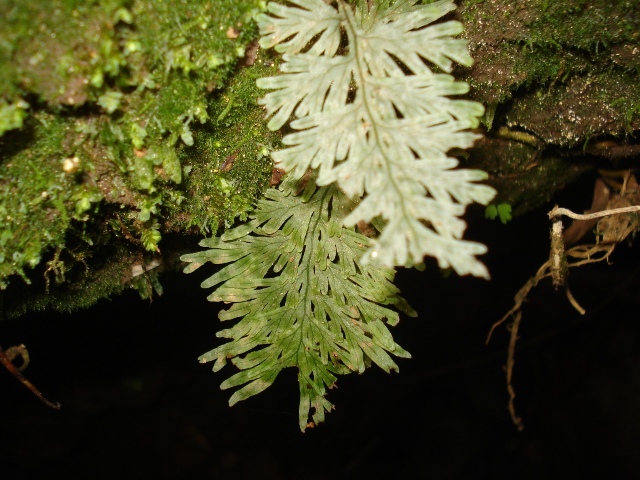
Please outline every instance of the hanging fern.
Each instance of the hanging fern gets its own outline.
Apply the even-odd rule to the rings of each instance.
[[[358,260],[370,243],[367,237],[340,226],[344,216],[354,205],[333,186],[317,188],[313,181],[308,181],[302,197],[293,196],[290,181],[280,190],[270,190],[255,210],[250,223],[225,232],[221,237],[206,239],[200,243],[209,250],[183,256],[183,260],[191,263],[184,271],[192,272],[206,262],[227,265],[203,283],[203,288],[218,287],[209,297],[210,301],[234,303],[219,315],[222,321],[241,319],[234,327],[219,332],[217,336],[232,340],[199,357],[201,362],[215,361],[214,371],[220,370],[229,358],[240,371],[220,385],[224,389],[245,385],[231,396],[230,405],[256,394],[270,386],[283,368],[297,367],[300,390],[299,422],[302,430],[306,429],[310,408],[314,409],[313,419],[315,423],[323,422],[325,412],[331,410],[332,404],[325,398],[326,390],[336,383],[336,375],[363,371],[371,360],[387,372],[399,369],[388,354],[408,358],[409,354],[395,343],[384,322],[394,326],[399,320],[398,313],[384,306],[393,304],[412,315],[416,315],[399,295],[397,289],[392,283],[394,272],[390,269],[360,266]]]
[[[259,79],[258,87],[272,90],[261,101],[270,117],[268,128],[279,129],[293,116],[290,127],[296,131],[285,136],[282,143],[290,146],[271,155],[278,166],[300,179],[310,167],[318,170],[318,185],[336,183],[349,196],[367,196],[344,220],[346,227],[381,217],[387,223],[380,236],[362,257],[363,265],[371,262],[389,267],[421,263],[426,255],[436,257],[441,268],[452,267],[459,275],[470,274],[488,278],[487,269],[474,257],[485,252],[486,246],[461,239],[467,224],[459,218],[469,203],[488,204],[496,193],[491,187],[472,183],[486,178],[486,173],[476,170],[454,170],[459,161],[446,155],[452,148],[468,148],[478,136],[468,130],[476,127],[484,109],[479,103],[446,97],[468,92],[468,84],[454,80],[451,75],[432,72],[425,60],[433,63],[442,71],[451,72],[452,60],[466,66],[472,63],[464,40],[451,38],[462,31],[462,25],[455,20],[428,26],[455,8],[452,0],[443,0],[427,5],[417,5],[416,0],[376,1],[369,10],[365,1],[358,1],[355,10],[342,0],[334,7],[321,0],[289,0],[290,7],[270,1],[267,13],[259,17],[262,48],[274,48],[283,55],[282,75]]]
[[[475,102],[450,99],[446,96],[465,93],[469,87],[447,74],[433,72],[424,60],[432,61],[441,71],[450,71],[453,60],[464,65],[472,64],[464,41],[450,37],[461,32],[461,25],[454,21],[428,26],[455,8],[451,0],[419,6],[415,0],[374,0],[370,9],[367,1],[358,0],[353,8],[342,0],[330,4],[320,0],[288,0],[287,5],[270,2],[258,21],[262,36],[261,45],[283,53],[282,75],[258,80],[259,87],[272,90],[260,101],[266,108],[270,129],[278,129],[295,117],[282,141],[288,147],[272,154],[278,166],[289,172],[281,188],[268,191],[247,224],[200,243],[209,250],[183,256],[189,273],[207,262],[225,266],[202,284],[204,288],[216,287],[209,300],[233,304],[219,315],[222,321],[237,320],[237,324],[217,334],[230,341],[199,357],[202,362],[214,361],[214,372],[219,370],[230,360],[240,370],[221,384],[223,389],[239,387],[229,400],[232,405],[268,388],[283,368],[297,367],[300,392],[299,424],[304,431],[311,416],[317,424],[333,406],[325,397],[339,374],[362,371],[372,362],[387,371],[398,370],[391,356],[409,357],[408,353],[395,343],[386,325],[395,325],[400,317],[388,305],[415,316],[393,285],[393,266],[420,264],[426,255],[434,256],[442,267],[453,267],[458,273],[489,277],[485,266],[474,257],[486,249],[484,245],[461,240],[466,225],[460,217],[470,202],[488,203],[496,193],[489,187],[473,183],[486,177],[483,171],[454,169],[458,162],[446,154],[451,149],[469,147],[478,136],[468,130],[476,126],[484,108]],[[375,241],[355,232],[354,226],[361,221],[385,226]]]

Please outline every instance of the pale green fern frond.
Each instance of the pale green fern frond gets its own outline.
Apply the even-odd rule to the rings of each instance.
[[[201,362],[215,361],[213,371],[221,370],[229,358],[240,371],[225,381],[220,388],[242,387],[231,396],[230,405],[254,395],[269,387],[283,368],[297,367],[300,390],[299,422],[302,430],[306,428],[311,408],[315,424],[321,422],[333,405],[325,398],[327,389],[336,383],[336,375],[363,371],[368,363],[373,362],[388,372],[398,368],[390,356],[409,357],[408,353],[395,343],[385,324],[396,325],[399,315],[385,306],[392,305],[413,314],[392,283],[394,273],[391,269],[360,266],[359,259],[371,243],[368,238],[342,226],[343,218],[355,205],[334,186],[318,187],[310,179],[301,197],[294,197],[290,183],[284,190],[269,190],[254,212],[250,223],[225,232],[221,237],[203,240],[200,244],[209,250],[183,256],[183,260],[191,263],[184,271],[191,272],[207,262],[226,265],[202,284],[204,288],[217,287],[208,300],[233,304],[229,309],[220,313],[221,321],[240,319],[233,327],[219,332],[216,336],[232,340],[199,357]]]
[[[477,127],[484,108],[476,102],[448,98],[468,92],[468,85],[445,73],[434,72],[426,62],[434,63],[441,71],[450,72],[454,61],[468,67],[472,62],[464,40],[451,37],[463,31],[458,21],[431,24],[455,8],[453,0],[442,0],[426,5],[418,5],[416,0],[374,1],[371,8],[362,0],[353,8],[343,0],[337,0],[335,8],[321,0],[288,0],[287,6],[270,1],[267,14],[260,15],[261,47],[274,47],[283,54],[282,75],[260,79],[257,86],[272,90],[259,102],[266,107],[270,129],[279,129],[293,116],[290,126],[294,131],[282,139],[288,147],[272,154],[274,161],[295,178],[300,178],[311,168],[318,170],[317,185],[337,184],[349,196],[365,197],[343,220],[346,227],[382,217],[387,225],[361,258],[363,264],[373,263],[387,267],[421,263],[426,255],[435,257],[442,268],[452,267],[457,273],[488,277],[487,269],[475,256],[486,252],[485,245],[461,239],[467,224],[461,219],[467,205],[474,202],[488,204],[496,193],[491,187],[475,183],[487,177],[483,171],[455,169],[459,162],[446,154],[453,148],[469,148],[478,136],[468,130]]]

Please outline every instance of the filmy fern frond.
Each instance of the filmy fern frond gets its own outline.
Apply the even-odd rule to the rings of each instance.
[[[440,71],[450,72],[454,61],[467,67],[473,63],[464,40],[451,37],[463,31],[458,21],[431,24],[455,8],[453,0],[442,0],[426,5],[418,5],[416,0],[374,1],[371,9],[361,0],[354,9],[343,0],[334,7],[321,0],[288,0],[287,6],[272,2],[268,3],[268,13],[259,17],[262,48],[274,47],[283,54],[282,75],[260,79],[257,86],[270,90],[260,102],[266,109],[271,130],[280,128],[293,116],[290,126],[294,131],[282,139],[287,148],[271,154],[277,165],[299,180],[309,168],[318,169],[317,184],[323,186],[335,183],[349,196],[365,199],[342,220],[346,227],[381,216],[387,226],[361,257],[361,264],[373,263],[387,267],[418,264],[428,255],[436,258],[442,268],[451,267],[460,275],[469,274],[488,278],[486,267],[474,257],[487,251],[485,245],[461,239],[467,224],[460,218],[470,203],[488,204],[496,193],[491,187],[475,183],[487,177],[483,171],[455,169],[459,162],[446,154],[453,148],[469,148],[478,136],[469,130],[477,127],[484,108],[479,103],[448,97],[468,92],[468,84],[455,81],[450,74],[434,72],[426,62],[434,63]]]
[[[191,263],[184,271],[191,272],[207,262],[226,265],[202,284],[204,288],[217,287],[208,300],[233,304],[219,315],[222,321],[239,319],[233,327],[219,332],[216,336],[232,340],[199,357],[201,362],[214,361],[214,371],[220,370],[229,358],[240,371],[225,381],[220,388],[242,387],[231,396],[230,405],[254,395],[269,387],[283,368],[297,367],[300,390],[299,422],[302,430],[306,428],[311,408],[315,424],[321,422],[333,406],[325,397],[327,389],[336,383],[336,375],[363,371],[368,363],[373,362],[388,372],[398,368],[390,355],[409,357],[408,353],[395,343],[385,323],[394,326],[398,321],[398,314],[386,306],[392,305],[412,313],[392,283],[394,273],[391,269],[360,266],[359,259],[371,243],[368,238],[342,226],[343,216],[353,208],[353,203],[334,186],[317,187],[311,179],[301,197],[292,195],[293,184],[288,183],[283,190],[269,190],[254,212],[250,223],[225,232],[221,237],[203,240],[200,244],[209,250],[183,256],[183,260]]]

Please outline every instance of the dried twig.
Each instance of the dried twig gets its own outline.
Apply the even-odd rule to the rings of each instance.
[[[548,214],[549,218],[553,219],[560,216],[565,216],[577,220],[588,220],[619,214],[640,211],[640,205],[633,205],[633,206],[611,209],[601,211],[588,214],[577,214],[568,209],[555,206]]]

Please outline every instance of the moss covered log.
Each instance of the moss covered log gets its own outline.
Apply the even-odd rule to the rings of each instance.
[[[23,281],[34,284],[25,301],[7,307],[19,313],[27,308],[53,307],[65,310],[88,305],[98,298],[123,289],[136,276],[148,277],[169,260],[159,242],[172,232],[211,233],[245,215],[268,184],[272,167],[268,156],[273,138],[262,124],[262,114],[256,106],[255,78],[274,66],[256,59],[254,15],[265,5],[257,1],[191,1],[187,9],[180,1],[20,2],[0,1],[0,229],[0,288],[22,288]],[[148,296],[148,285],[156,284],[155,277],[148,281],[132,283]],[[240,68],[253,63],[253,69]]]
[[[17,293],[5,296],[5,311],[15,315],[33,307],[69,310],[90,305],[98,299],[134,285],[144,297],[161,288],[156,273],[176,264],[188,234],[212,234],[243,219],[267,186],[273,172],[269,154],[280,138],[266,129],[256,99],[263,94],[255,86],[255,79],[275,72],[274,60],[257,50],[254,16],[266,6],[263,0],[142,1],[0,0],[0,288]],[[472,152],[467,164],[488,171],[501,196],[498,201],[511,203],[517,215],[540,204],[585,170],[638,156],[637,132],[640,128],[640,90],[636,84],[640,68],[640,7],[636,1],[461,0],[455,16],[464,23],[475,65],[454,73],[473,85],[470,96],[486,105],[483,133],[487,135]]]

